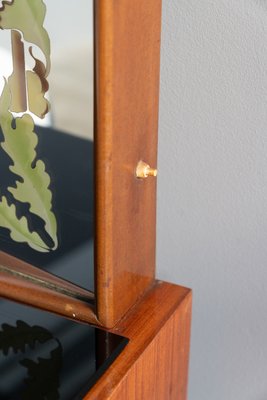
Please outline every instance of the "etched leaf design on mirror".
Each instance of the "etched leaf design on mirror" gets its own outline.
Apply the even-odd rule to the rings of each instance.
[[[49,104],[48,100],[44,96],[48,90],[49,86],[47,81],[45,77],[45,67],[43,63],[35,57],[34,58],[32,47],[30,47],[29,52],[31,56],[35,61],[35,65],[32,71],[26,71],[26,78],[28,94],[28,106],[30,111],[38,117],[43,119],[49,110]]]
[[[0,201],[0,226],[9,230],[10,232],[10,237],[15,241],[21,243],[27,243],[31,248],[40,252],[48,252],[47,246],[36,232],[30,232],[29,229],[27,220],[24,216],[19,219],[16,214],[16,208],[14,204],[9,205],[6,198],[2,197]]]
[[[5,29],[11,29],[13,64],[13,71],[8,81],[12,94],[12,102],[10,106],[10,111],[19,113],[27,111],[27,109],[40,118],[44,118],[49,109],[49,104],[47,100],[44,96],[49,87],[46,78],[50,70],[50,41],[47,33],[42,24],[44,19],[46,8],[42,0],[14,0],[12,3],[3,5],[0,9],[0,28]],[[24,43],[21,38],[23,34],[23,39],[38,46],[42,51],[46,58],[46,67],[42,62],[34,56],[32,46],[29,47],[29,53],[35,62],[35,66],[32,71],[25,71],[25,62]],[[41,10],[37,19],[35,17],[38,3]],[[17,13],[21,11],[21,3],[24,3],[24,14],[20,15]],[[28,99],[26,92],[27,85]],[[25,25],[27,27],[25,32]],[[16,30],[17,28],[21,33]]]
[[[19,178],[8,190],[18,202],[29,204],[29,209],[31,213],[36,215],[44,221],[44,229],[53,241],[53,245],[46,245],[37,233],[29,231],[26,215],[20,219],[17,218],[15,205],[8,205],[4,197],[2,201],[2,210],[6,209],[13,218],[9,226],[4,217],[0,220],[0,226],[9,229],[11,238],[18,242],[27,242],[29,246],[39,251],[55,250],[58,246],[56,218],[52,210],[52,193],[49,187],[51,180],[47,172],[44,162],[38,158],[36,151],[38,141],[38,137],[34,130],[34,122],[28,111],[32,111],[38,118],[43,118],[49,110],[49,104],[44,95],[49,86],[47,80],[50,69],[50,39],[43,25],[46,12],[46,7],[43,0],[14,0],[10,2],[3,1],[0,10],[0,29],[11,29],[13,72],[10,77],[6,77],[5,84],[0,99],[0,123],[4,140],[1,144],[1,148],[6,152],[12,162],[9,168],[12,173]],[[24,46],[28,42],[30,56],[36,61],[33,70],[25,70],[25,53]],[[46,65],[34,56],[32,44],[38,46],[44,54],[46,61]],[[15,118],[13,113],[23,113],[22,116]],[[24,233],[24,240],[21,239]]]
[[[46,69],[45,76],[48,76],[50,69],[50,40],[47,32],[43,27],[46,11],[46,6],[42,0],[14,0],[10,3],[3,2],[3,6],[0,9],[0,29],[14,29],[22,32],[24,40],[30,43],[32,43],[39,47],[43,53],[46,59]]]
[[[25,75],[25,62],[24,45],[22,41],[22,37],[20,33],[12,29],[11,34],[12,49],[13,69],[13,73],[9,76],[8,81],[9,86],[12,93],[12,101],[10,105],[10,110],[18,113],[27,111],[27,97]]]
[[[44,118],[44,117],[47,113],[49,109],[49,104],[48,102],[43,95],[42,86],[41,81],[39,77],[35,72],[31,71],[26,71],[27,83],[28,94],[28,98],[29,110],[34,114],[40,118]]]
[[[45,229],[52,239],[54,243],[54,250],[57,246],[57,225],[55,216],[52,210],[52,194],[49,188],[50,182],[50,178],[45,169],[44,163],[40,160],[36,160],[36,148],[38,141],[37,135],[34,131],[34,123],[32,117],[26,114],[19,118],[13,119],[12,115],[9,111],[9,106],[11,99],[11,95],[8,86],[6,82],[0,100],[0,123],[4,137],[4,142],[1,143],[1,146],[14,163],[10,167],[11,171],[22,179],[22,181],[16,181],[16,186],[7,188],[11,192],[15,199],[21,202],[30,204],[30,211],[43,219],[45,223]]]

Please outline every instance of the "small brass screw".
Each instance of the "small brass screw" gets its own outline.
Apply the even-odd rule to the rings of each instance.
[[[143,161],[139,161],[136,168],[136,177],[140,179],[144,179],[150,176],[156,177],[157,175],[157,169],[151,168],[148,164]]]

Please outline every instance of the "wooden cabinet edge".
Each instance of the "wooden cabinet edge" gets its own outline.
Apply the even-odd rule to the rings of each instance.
[[[117,325],[111,332],[123,335],[129,338],[129,343],[113,364],[84,398],[88,400],[127,400],[137,400],[141,399],[158,400],[185,400],[187,395],[191,318],[192,296],[191,290],[164,282],[158,282],[155,286]]]

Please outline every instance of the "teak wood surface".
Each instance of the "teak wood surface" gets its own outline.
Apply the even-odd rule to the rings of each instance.
[[[81,316],[83,320],[108,327],[114,326],[124,315],[145,293],[155,283],[156,205],[156,179],[151,177],[144,180],[135,178],[135,170],[140,159],[155,167],[157,159],[157,143],[161,19],[161,0],[115,0],[97,0],[95,4],[95,186],[95,289],[94,306],[83,303]],[[53,292],[52,285],[59,285],[64,291],[69,284],[47,274],[32,270],[35,268],[21,261],[13,259],[10,265],[22,273],[33,273],[37,279],[48,280],[51,288],[43,286],[36,289],[32,281],[23,279],[16,274],[0,273],[0,295],[64,315],[69,316],[71,308],[65,310],[65,293]],[[11,258],[1,253],[0,264],[7,266]],[[73,298],[69,301],[78,305],[81,300]],[[88,292],[89,299],[93,296]]]
[[[160,52],[161,14],[161,0],[98,0],[95,4],[95,37],[96,105],[95,163],[96,185],[95,195],[96,211],[96,223],[95,258],[97,315],[99,320],[104,326],[112,327],[154,282],[155,272],[156,179],[151,177],[144,180],[135,178],[135,170],[138,162],[142,160],[156,168],[157,151],[158,109]]]
[[[129,343],[107,371],[97,382],[86,396],[84,400],[186,400],[187,395],[190,331],[192,299],[191,290],[178,286],[161,282],[157,282],[153,289],[148,292],[141,302],[136,305],[111,331],[125,336],[130,339]]]
[[[96,119],[95,140],[95,214],[96,224],[95,247],[95,295],[5,254],[0,253],[0,265],[9,267],[10,271],[0,270],[0,296],[24,303],[80,321],[111,328],[112,332],[123,335],[130,339],[129,343],[116,360],[85,397],[86,400],[141,400],[186,400],[187,387],[192,294],[188,289],[155,280],[156,206],[156,178],[138,180],[135,175],[136,166],[141,159],[156,168],[157,158],[157,141],[161,18],[161,0],[96,0],[95,5],[95,112]]]
[[[5,253],[0,252],[0,297],[13,300],[25,304],[61,315],[73,319],[86,322],[95,325],[100,325],[95,313],[95,301],[94,294],[73,284],[44,271]]]

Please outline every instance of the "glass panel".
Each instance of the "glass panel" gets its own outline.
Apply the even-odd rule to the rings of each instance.
[[[0,400],[43,399],[62,399],[66,400],[83,398],[83,396],[104,372],[127,344],[128,340],[120,336],[105,332],[85,324],[81,324],[35,309],[1,299],[0,300]]]
[[[32,264],[89,289],[93,290],[93,75],[93,0],[80,0],[76,2],[61,0],[15,0],[11,1],[0,1],[0,52],[0,74],[4,77],[0,82],[0,118],[1,132],[0,161],[0,249]]]

